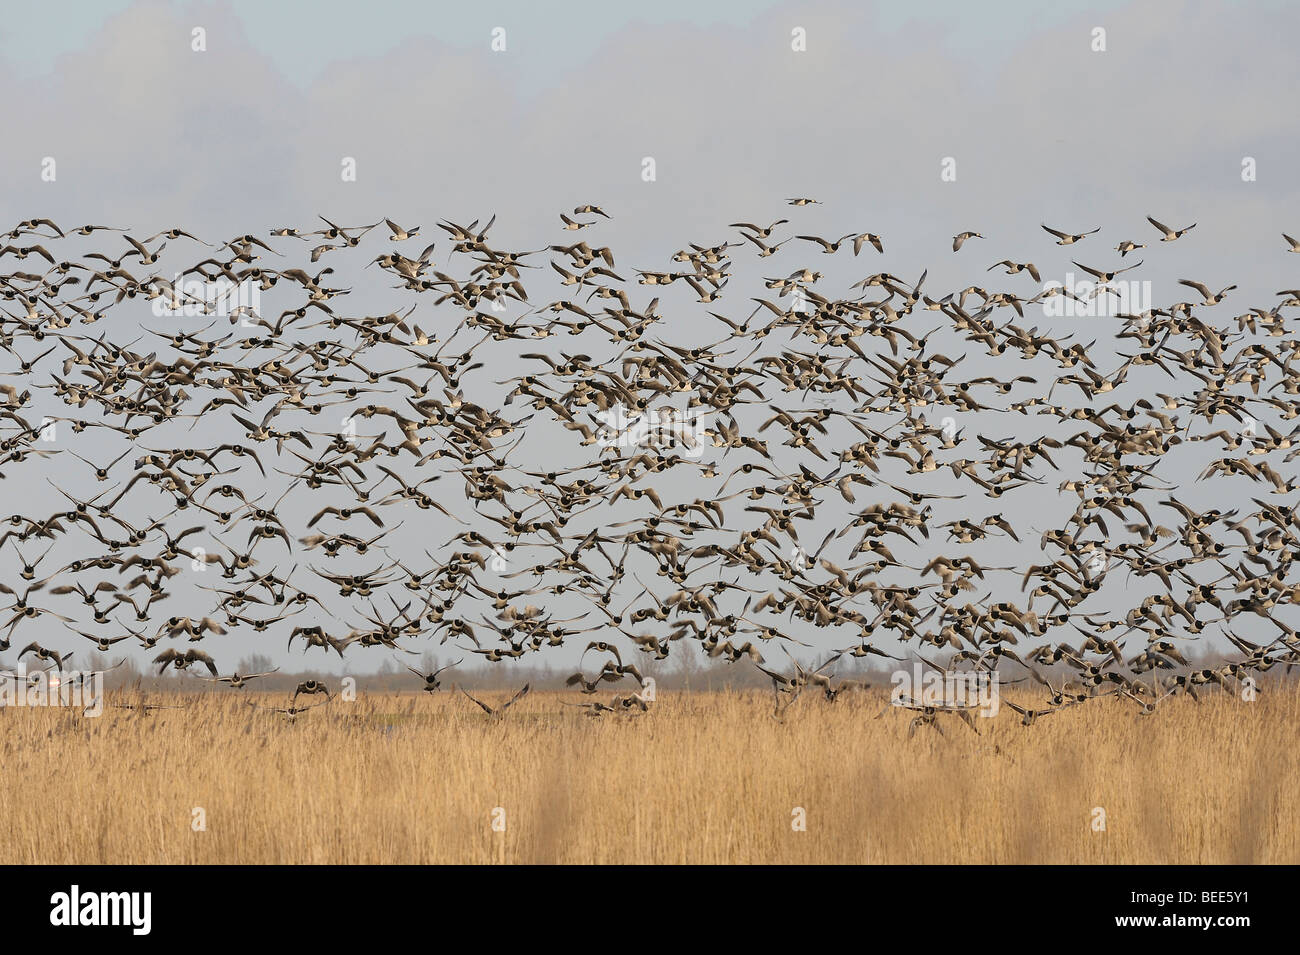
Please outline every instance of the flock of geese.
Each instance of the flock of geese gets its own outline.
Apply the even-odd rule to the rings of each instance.
[[[222,645],[235,630],[329,656],[368,650],[405,656],[444,643],[498,665],[578,642],[582,665],[569,679],[590,715],[645,712],[653,696],[635,658],[662,661],[691,648],[770,677],[778,718],[808,689],[830,702],[866,684],[834,673],[842,660],[921,661],[938,672],[998,672],[1044,689],[1040,706],[1009,704],[1027,726],[1063,709],[1107,699],[1146,715],[1171,694],[1234,691],[1273,667],[1300,664],[1300,639],[1284,614],[1300,595],[1292,570],[1300,526],[1294,507],[1299,375],[1286,311],[1300,307],[1300,289],[1234,312],[1225,302],[1236,288],[1183,279],[1196,298],[1047,328],[1026,310],[1070,289],[1038,287],[1049,268],[1007,257],[993,263],[1007,288],[972,286],[942,294],[881,269],[834,293],[812,257],[833,256],[841,272],[885,253],[885,239],[865,229],[823,238],[789,222],[740,222],[674,253],[666,269],[631,270],[594,237],[609,214],[585,204],[558,218],[565,239],[532,251],[501,248],[487,223],[438,222],[435,237],[394,221],[284,229],[210,243],[176,227],[144,238],[117,227],[24,220],[0,237],[0,480],[15,511],[0,524],[0,555],[16,568],[0,582],[0,652],[63,669],[78,651],[143,650],[160,674],[172,667],[237,691],[272,673],[224,672]],[[1147,242],[1042,226],[1105,295]],[[364,244],[358,277],[381,276],[401,307],[374,316],[335,275]],[[903,699],[915,729],[951,715],[978,731],[966,708]],[[280,712],[291,718],[334,697],[323,681],[305,680]],[[277,307],[243,302],[229,311],[194,287],[249,286]],[[1211,667],[1188,661],[1190,643],[1212,635],[1233,659]],[[989,240],[965,230],[951,240],[963,263]],[[438,691],[451,664],[429,671],[407,667],[424,691]],[[751,294],[730,282],[742,260],[765,277]],[[530,688],[494,704],[460,693],[498,719]],[[1150,217],[1160,244],[1195,239]],[[1223,485],[1212,507],[1192,504],[1204,481]],[[978,554],[989,545],[1020,555],[1003,567]],[[1191,449],[1210,458],[1198,475],[1178,455]],[[169,274],[158,263],[186,249],[185,267]]]

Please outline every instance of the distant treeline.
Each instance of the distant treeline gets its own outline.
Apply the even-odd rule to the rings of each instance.
[[[674,691],[709,691],[770,688],[771,680],[751,662],[710,661],[685,656],[668,666],[652,659],[629,658],[645,677],[654,679],[658,688]],[[444,691],[458,684],[469,689],[493,690],[517,688],[527,681],[535,690],[560,690],[577,667],[561,668],[509,662],[487,666],[466,660],[462,665],[444,671],[440,678]],[[347,676],[355,679],[358,692],[387,692],[421,690],[422,680],[400,665],[387,660],[377,670],[336,673],[307,667],[281,670],[248,683],[250,690],[291,692],[302,680],[317,679],[335,689]],[[226,685],[205,680],[210,674],[199,666],[183,672],[169,668],[159,675],[155,667],[142,670],[134,660],[93,653],[69,665],[70,669],[106,669],[122,662],[105,675],[105,689],[113,690],[137,684],[173,692],[224,690]],[[858,680],[884,687],[891,686],[891,675],[900,670],[911,672],[917,658],[896,662],[843,656],[823,671],[839,678]],[[1025,668],[1010,660],[1002,662],[998,675],[1004,685],[1034,686]],[[276,669],[272,660],[259,654],[241,658],[235,670],[244,675]],[[457,658],[428,653],[411,659],[411,666],[426,673]],[[1212,652],[1187,658],[1193,668],[1216,667],[1230,661],[1226,655]],[[1055,682],[1068,679],[1073,670],[1063,663],[1037,669]],[[793,664],[780,653],[763,665],[774,671],[793,674]],[[1278,666],[1259,676],[1261,684],[1290,677],[1289,667]],[[606,657],[593,654],[584,668],[586,679],[594,679]],[[629,676],[621,682],[605,684],[611,693],[635,687]],[[928,657],[941,664],[947,657]]]

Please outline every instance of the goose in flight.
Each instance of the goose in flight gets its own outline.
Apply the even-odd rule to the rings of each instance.
[[[482,709],[485,713],[492,717],[501,718],[510,707],[529,692],[531,684],[525,683],[525,685],[500,707],[493,707],[481,701],[469,694],[461,687],[456,687],[463,694]]]
[[[1151,701],[1146,701],[1126,687],[1121,687],[1114,692],[1116,696],[1131,700],[1139,706],[1139,715],[1153,715],[1158,704],[1175,693],[1177,689],[1177,685],[1172,689],[1168,689]]]
[[[218,670],[212,657],[208,654],[195,648],[191,648],[184,652],[169,648],[154,658],[153,662],[160,665],[158,673],[160,674],[170,666],[174,666],[178,670],[184,670],[196,662],[205,665],[214,677],[218,676]]]
[[[832,254],[838,251],[842,243],[848,239],[853,238],[854,234],[850,233],[834,241],[831,241],[817,236],[807,235],[799,235],[795,237],[798,239],[816,243],[822,246],[823,254]]]
[[[384,219],[385,222],[392,234],[390,240],[395,242],[402,241],[418,236],[421,228],[417,225],[414,229],[408,230],[398,225],[392,219]]]
[[[1107,271],[1094,269],[1077,262],[1072,259],[1073,264],[1096,277],[1103,283],[1107,283],[1111,281],[1120,274],[1140,267],[1144,263],[1140,261],[1134,265],[1129,267],[1114,271]]]
[[[246,701],[248,705],[258,708],[271,710],[285,715],[288,722],[293,722],[300,715],[315,707],[323,705],[331,701],[317,701],[317,702],[303,706],[299,706],[292,703],[287,707],[268,707],[262,706],[251,701]]]
[[[297,697],[301,694],[311,695],[324,694],[327,700],[332,700],[332,695],[323,681],[313,679],[309,679],[299,683],[295,689],[291,702],[296,703]]]
[[[981,233],[970,231],[965,231],[953,237],[953,252],[958,252],[966,241],[971,238],[984,238]]]
[[[132,634],[128,633],[118,637],[108,637],[101,635],[96,635],[88,633],[69,627],[74,632],[95,644],[97,650],[102,653],[108,653],[112,645],[131,638]],[[66,588],[72,590],[76,588]]]
[[[883,253],[883,244],[880,236],[870,233],[849,233],[834,241],[830,241],[817,236],[807,235],[799,235],[795,238],[820,244],[824,254],[831,254],[837,252],[842,244],[849,239],[853,239],[853,252],[856,257],[866,243],[870,243],[876,248],[878,252]]]
[[[140,701],[136,702],[116,702],[111,705],[117,708],[127,709],[134,711],[138,715],[149,715],[152,711],[162,709],[181,709],[186,708],[186,704],[165,704]]]
[[[21,660],[23,656],[29,652],[33,652],[42,662],[53,660],[60,671],[64,668],[64,661],[66,657],[70,657],[72,654],[61,654],[56,651],[47,649],[43,647],[36,642],[32,642],[23,649],[19,654],[17,659]]]
[[[219,677],[202,678],[205,682],[224,683],[235,689],[245,688],[249,681],[269,675],[279,671],[279,666],[269,671],[247,674],[234,673],[229,676]]]
[[[854,236],[854,241],[853,245],[854,255],[857,256],[864,244],[869,243],[877,250],[877,252],[883,254],[883,241],[879,235],[867,232]]]
[[[593,718],[597,718],[606,712],[613,713],[617,712],[615,706],[598,701],[579,703],[573,703],[565,701],[561,701],[563,705],[583,708],[587,710],[586,716]],[[616,695],[614,702],[616,705],[619,701]]]
[[[432,693],[440,688],[440,683],[438,677],[441,672],[459,665],[463,659],[436,669],[427,674],[409,666],[406,668],[424,681],[423,691]]]
[[[1289,252],[1300,253],[1300,241],[1284,233],[1282,235],[1284,239],[1290,246]]]
[[[777,226],[788,223],[790,220],[784,218],[775,221],[765,229],[751,223],[743,222],[731,223],[728,227],[742,229],[752,233],[755,238],[760,239],[766,239],[770,237]]]
[[[1147,220],[1156,228],[1164,234],[1160,241],[1165,242],[1169,242],[1174,241],[1193,229],[1196,225],[1196,222],[1180,230],[1174,230],[1151,217],[1147,215]]]
[[[1100,227],[1080,234],[1071,234],[1059,231],[1042,224],[1041,227],[1049,233],[1057,237],[1057,245],[1063,246],[1075,243],[1090,235],[1100,231]]]
[[[1204,299],[1203,305],[1210,306],[1217,304],[1225,299],[1227,292],[1237,288],[1236,284],[1226,287],[1216,294],[1212,294],[1207,286],[1202,283],[1190,280],[1179,280],[1179,284],[1192,288],[1201,294]]]
[[[1033,709],[1023,707],[1008,699],[1002,700],[1014,711],[1021,715],[1021,725],[1026,726],[1033,726],[1039,718],[1050,715],[1070,706],[1076,704],[1072,702],[1066,703],[1059,706],[1053,706],[1046,709]]]
[[[1022,271],[1028,271],[1036,282],[1041,282],[1041,276],[1036,266],[1032,263],[1016,263],[1010,260],[1002,260],[989,267],[986,271],[990,271],[1002,265],[1006,270],[1005,274],[1011,275],[1020,273]]]

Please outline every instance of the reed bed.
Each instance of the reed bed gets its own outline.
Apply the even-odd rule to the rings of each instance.
[[[0,799],[6,822],[0,837],[2,863],[1156,863],[1300,863],[1300,822],[1287,803],[1300,781],[1296,737],[1300,692],[1282,685],[1249,704],[1221,693],[1201,700],[1173,697],[1148,717],[1119,699],[1068,708],[1025,728],[1007,707],[997,718],[978,720],[980,736],[951,718],[907,736],[911,714],[887,706],[884,692],[851,695],[831,703],[809,694],[777,721],[770,694],[755,692],[662,692],[647,714],[590,719],[570,703],[590,699],[571,693],[532,693],[499,721],[487,717],[460,694],[377,694],[319,707],[295,721],[245,704],[282,705],[284,698],[250,691],[149,698],[185,706],[146,714],[110,707],[98,719],[58,708],[0,709]]]

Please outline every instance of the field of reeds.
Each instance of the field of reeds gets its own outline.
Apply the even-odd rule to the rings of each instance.
[[[1123,699],[1096,700],[1052,714],[1026,728],[1008,707],[995,719],[979,719],[979,736],[952,717],[908,735],[911,713],[888,706],[884,690],[828,701],[808,694],[777,721],[770,692],[662,692],[647,714],[591,718],[570,703],[591,699],[574,693],[534,692],[498,722],[458,694],[373,694],[316,708],[296,721],[245,704],[284,705],[284,698],[249,691],[150,697],[184,707],[141,713],[111,706],[97,719],[59,708],[0,708],[0,800],[6,824],[0,832],[0,863],[1190,863],[1300,863],[1300,821],[1290,804],[1300,782],[1300,691],[1283,683],[1248,703],[1224,694],[1166,699],[1150,717]],[[110,693],[110,703],[133,698],[126,690]]]

